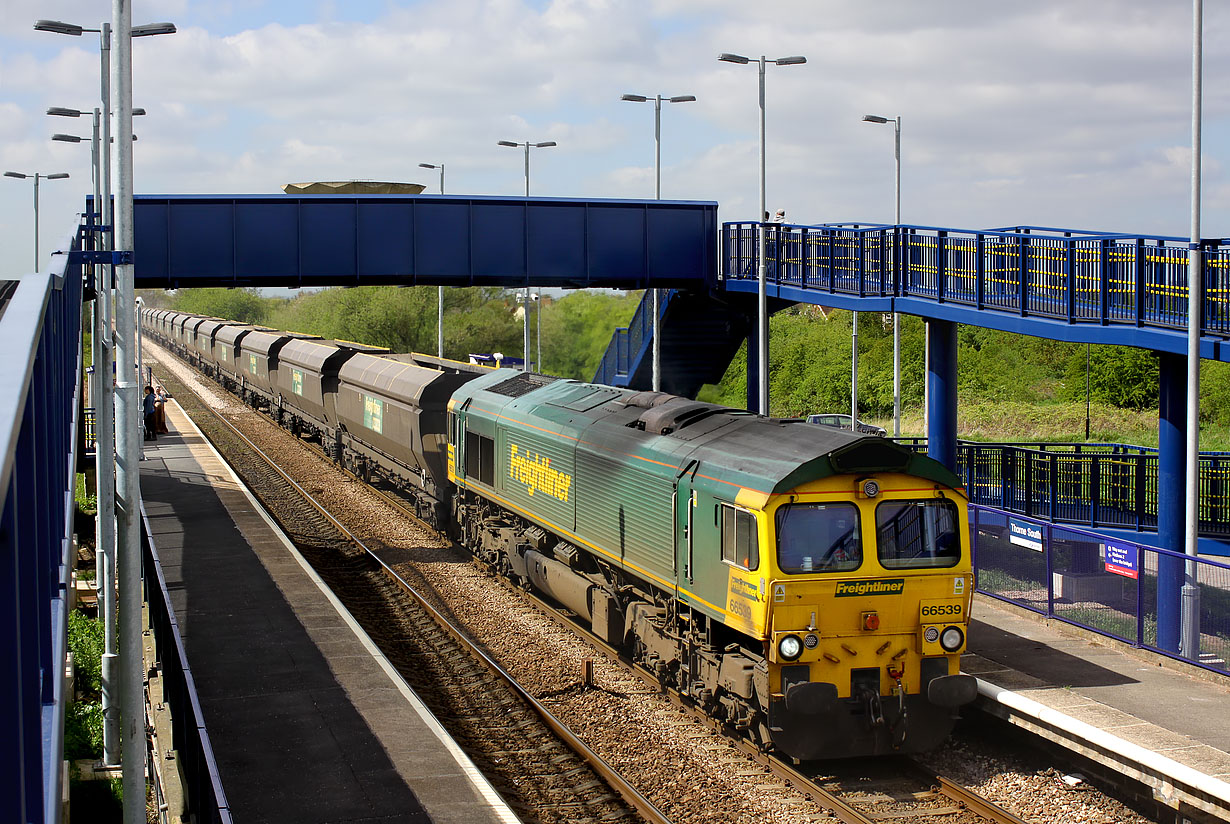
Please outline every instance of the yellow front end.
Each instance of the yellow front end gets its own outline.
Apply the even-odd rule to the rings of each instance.
[[[974,680],[958,675],[960,655],[965,647],[973,585],[969,546],[967,499],[958,491],[901,474],[831,476],[765,502],[761,527],[767,586],[764,620],[769,657],[770,729],[781,730],[783,748],[800,758],[819,758],[935,747],[951,727],[952,708],[973,699]]]

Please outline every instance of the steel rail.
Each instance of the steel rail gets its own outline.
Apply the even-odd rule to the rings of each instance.
[[[703,722],[720,733],[732,744],[751,758],[800,791],[813,796],[844,824],[876,824],[881,820],[866,815],[834,793],[818,785],[815,780],[781,759],[761,751],[751,742],[726,734],[721,722],[699,711],[675,691],[665,690],[664,694],[676,706],[687,711],[696,719]],[[997,824],[1028,824],[1024,820],[974,792],[910,759],[912,763],[929,784],[938,786],[938,791],[952,801]],[[626,671],[651,686],[662,687],[657,679],[650,673],[637,666],[613,646],[590,633],[551,604],[532,592],[514,590],[558,624],[574,632],[580,631],[580,637]]]
[[[584,760],[623,800],[651,824],[671,824],[671,820],[647,799],[609,764],[589,747],[488,654],[430,604],[420,593],[343,524],[248,437],[216,410],[210,408],[211,413],[298,493],[311,506],[335,528],[378,564],[385,573],[464,648],[516,694],[538,715],[549,729]]]
[[[1024,820],[990,801],[944,776],[938,774],[930,773],[940,786],[940,790],[944,795],[970,809],[976,813],[998,824],[1027,824]]]

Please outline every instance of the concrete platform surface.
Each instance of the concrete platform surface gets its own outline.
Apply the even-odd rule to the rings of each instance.
[[[1184,800],[1220,814],[1230,810],[1230,680],[1211,674],[1182,671],[1185,666],[1147,651],[1134,650],[1114,641],[982,595],[976,596],[962,670],[984,682],[979,703],[986,709],[1042,733],[1061,744],[1066,736],[1078,751],[1155,786],[1155,796],[1193,794]]]
[[[216,755],[223,784],[236,821],[351,822],[463,824],[518,821],[513,813],[317,577],[178,406],[170,402],[166,413],[172,432],[146,444],[140,475],[143,497]]]

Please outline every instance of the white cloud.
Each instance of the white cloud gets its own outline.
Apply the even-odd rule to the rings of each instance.
[[[663,108],[663,194],[670,198],[719,200],[723,219],[754,219],[757,199],[756,67],[717,63],[719,51],[807,55],[808,64],[767,70],[769,208],[784,206],[792,218],[807,222],[889,220],[892,194],[892,129],[860,122],[867,112],[903,116],[903,218],[908,222],[969,228],[1026,223],[1182,233],[1186,226],[1190,89],[1190,7],[1177,2],[1126,5],[1105,0],[1048,0],[1012,6],[965,0],[878,2],[783,0],[756,5],[730,0],[553,0],[422,0],[411,5],[393,4],[358,22],[338,3],[187,4],[184,0],[137,0],[133,21],[176,20],[180,33],[134,43],[134,95],[151,114],[137,123],[138,192],[274,192],[288,181],[349,178],[435,180],[418,162],[446,162],[450,193],[520,194],[522,159],[496,140],[556,140],[559,147],[533,152],[533,191],[550,196],[652,196],[652,106],[619,102],[622,92],[697,95],[697,102]],[[37,16],[85,22],[100,14],[96,3],[83,0],[9,0],[0,29],[0,165],[70,166],[74,183],[44,190],[46,220],[68,221],[90,176],[85,149],[48,143],[53,126],[40,114],[48,105],[92,106],[98,75],[96,41],[33,33],[30,24]],[[1230,88],[1211,79],[1225,75],[1230,59],[1223,49],[1230,11],[1206,6],[1205,233],[1229,234],[1230,190],[1223,164]],[[29,198],[15,187],[0,189],[0,235],[7,249],[26,243]]]

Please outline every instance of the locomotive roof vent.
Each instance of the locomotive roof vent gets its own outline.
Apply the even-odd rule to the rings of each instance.
[[[676,397],[645,411],[638,419],[638,428],[653,434],[667,435],[686,427],[715,413],[727,411],[725,407]]]
[[[876,437],[865,437],[833,451],[829,457],[834,469],[842,473],[877,472],[905,472],[913,453],[891,441]]]
[[[486,388],[488,391],[514,398],[518,398],[557,380],[559,378],[534,373],[524,372]]]
[[[627,407],[631,407],[649,409],[656,407],[678,396],[663,392],[643,391],[631,395],[624,398],[622,402]]]

